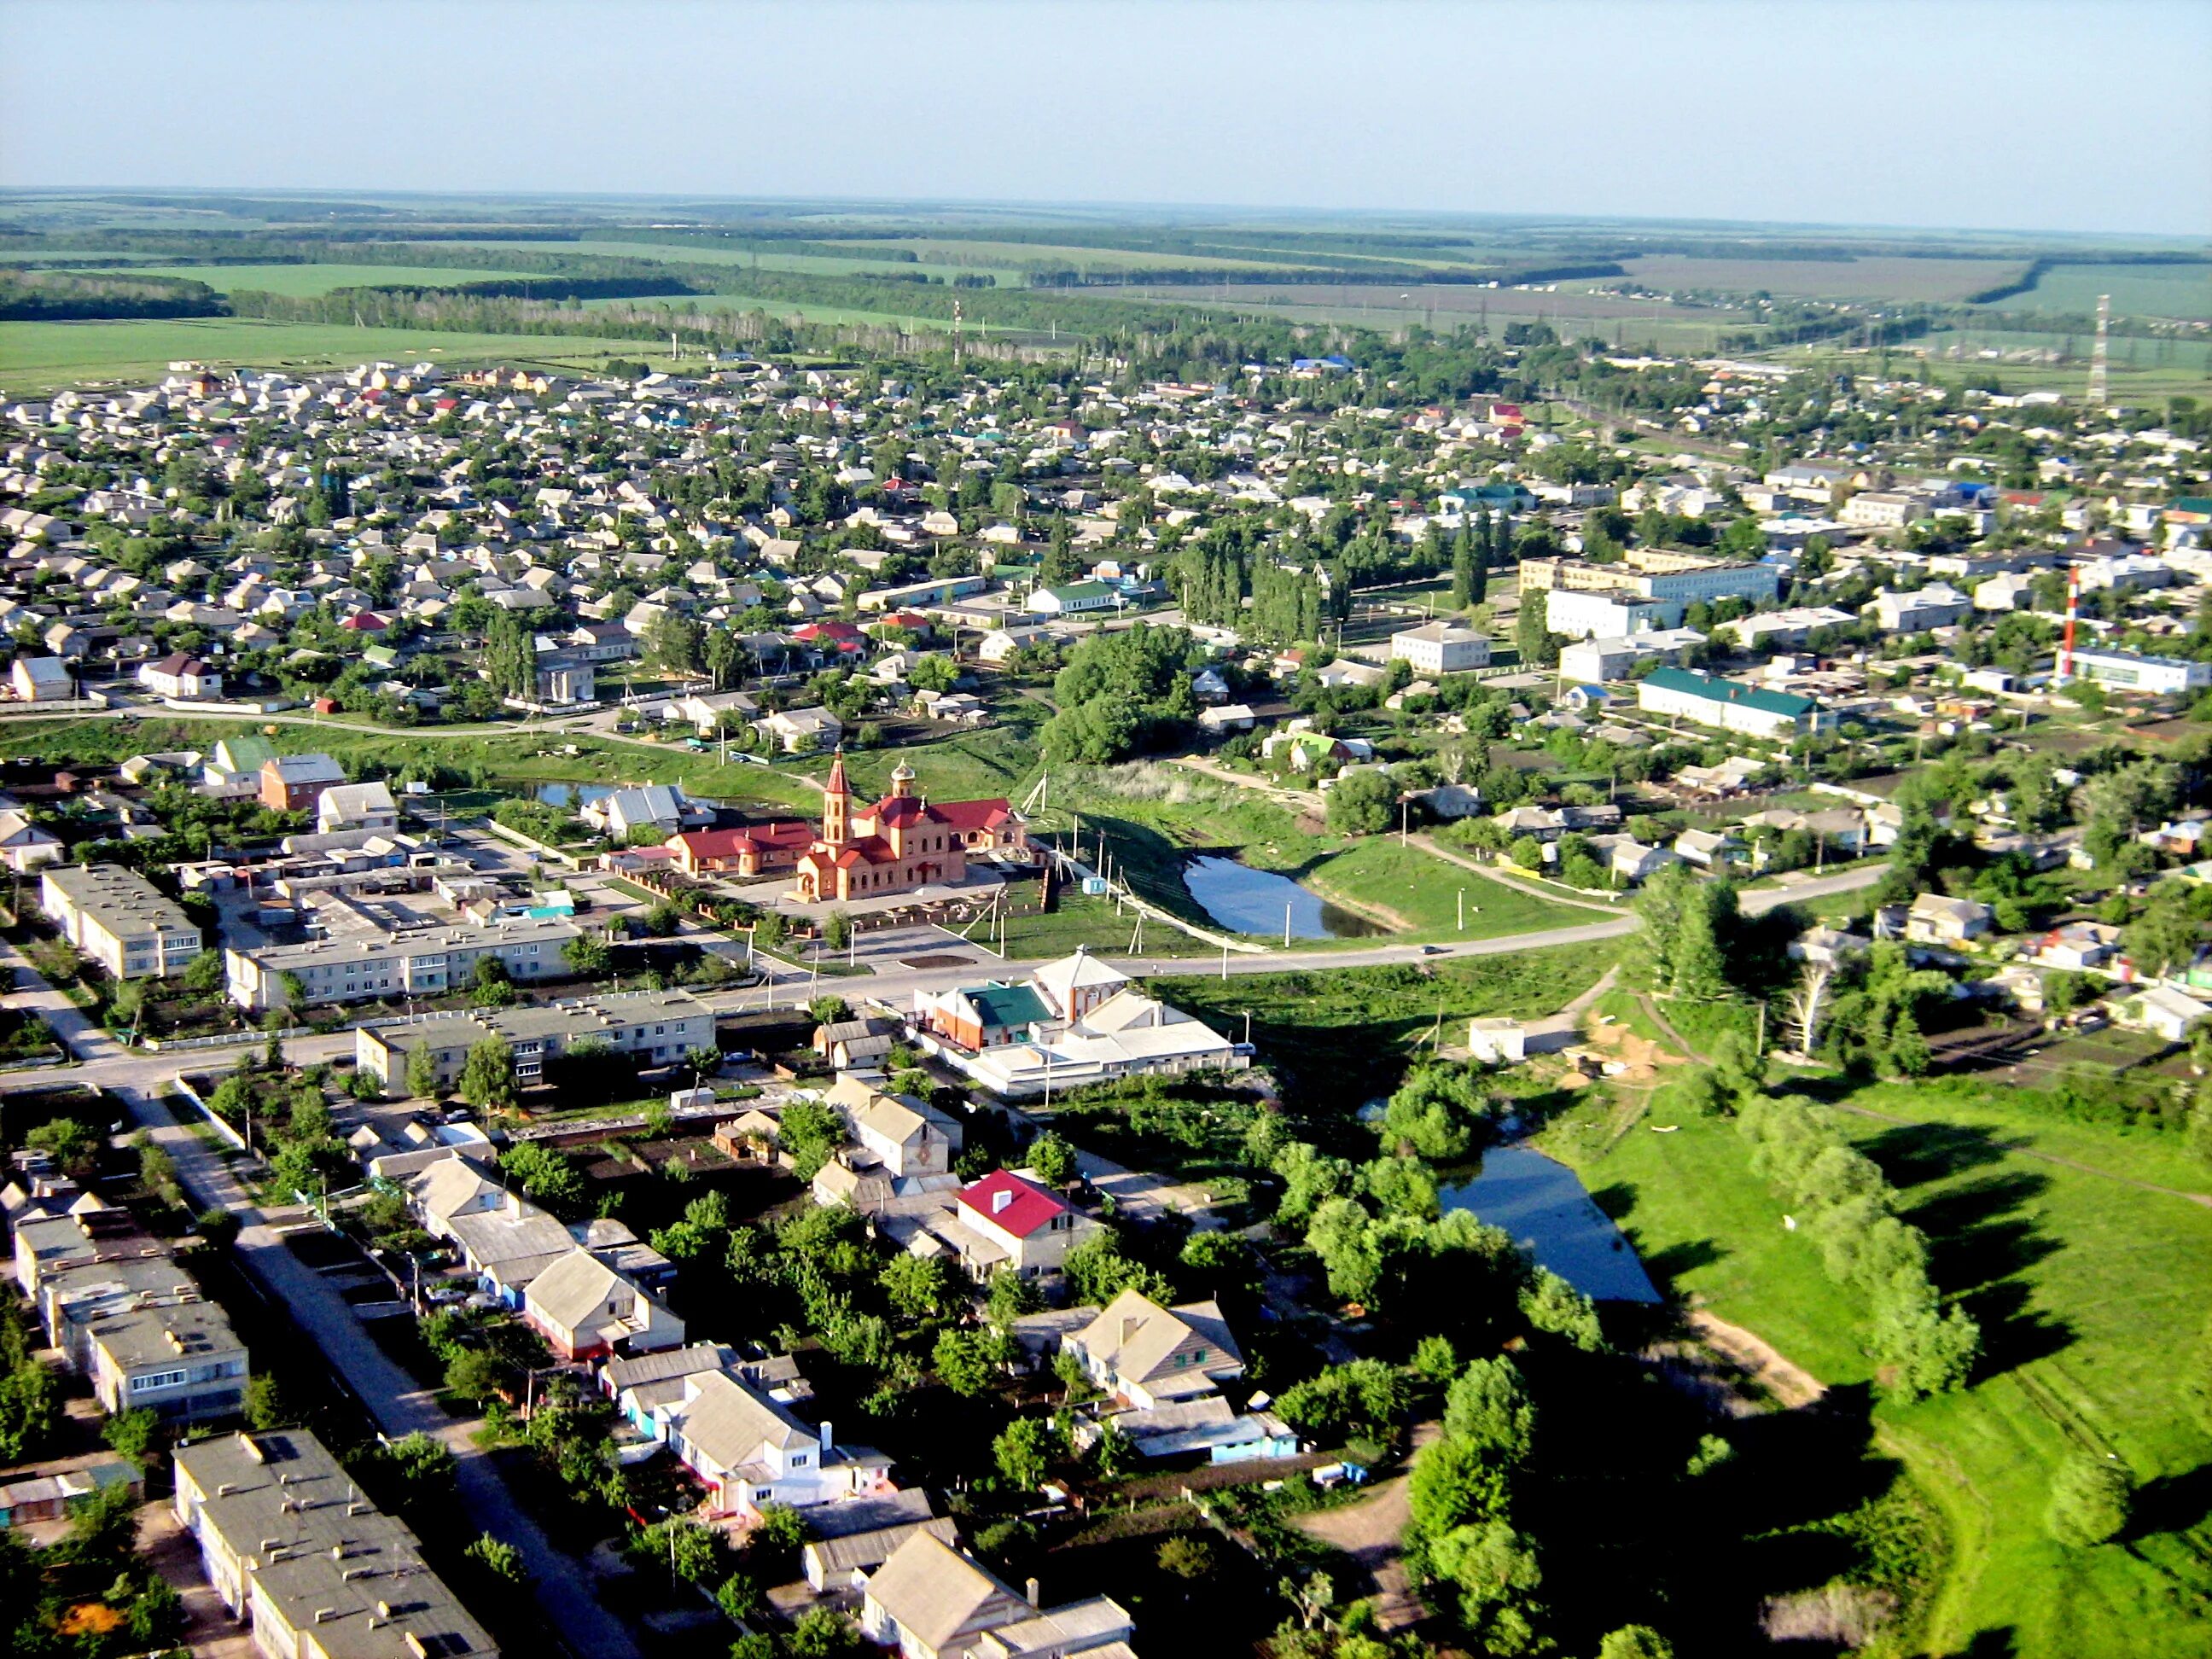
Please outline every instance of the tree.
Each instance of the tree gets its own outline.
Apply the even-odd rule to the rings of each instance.
[[[29,1131],[23,1139],[27,1147],[46,1152],[64,1171],[80,1180],[90,1176],[96,1162],[99,1139],[87,1125],[75,1117],[57,1117]]]
[[[1510,1463],[1518,1463],[1527,1456],[1534,1431],[1534,1411],[1518,1370],[1510,1359],[1504,1357],[1471,1360],[1447,1391],[1443,1419],[1445,1434],[1462,1440]]]
[[[1557,662],[1559,653],[1558,638],[1547,627],[1545,604],[1541,593],[1524,594],[1516,624],[1516,641],[1522,664],[1527,667],[1550,666]]]
[[[419,1043],[409,1052],[405,1069],[406,1085],[411,1097],[423,1098],[433,1097],[438,1092],[438,1067],[436,1053],[427,1042]]]
[[[501,697],[530,698],[536,691],[536,656],[533,635],[520,612],[494,608],[486,621],[483,669],[493,690]]]
[[[457,1476],[457,1459],[449,1448],[427,1433],[417,1431],[392,1442],[383,1449],[382,1459],[398,1480],[405,1494],[402,1503],[413,1503],[438,1498],[451,1492]]]
[[[1327,822],[1331,832],[1342,835],[1372,835],[1389,828],[1398,792],[1386,773],[1363,769],[1337,780],[1328,795]]]
[[[848,1618],[828,1607],[816,1607],[801,1614],[784,1644],[789,1659],[842,1659],[842,1656],[857,1652],[861,1644],[859,1633]]]
[[[833,994],[825,994],[815,998],[807,1004],[808,1017],[818,1026],[833,1024],[847,1021],[850,1017],[849,1006],[842,997]]]
[[[568,1158],[556,1150],[535,1141],[519,1141],[507,1146],[500,1154],[500,1166],[532,1198],[554,1209],[571,1209],[580,1206],[586,1194],[583,1177]]]
[[[1006,1339],[996,1331],[988,1328],[975,1330],[948,1329],[939,1334],[932,1353],[933,1364],[940,1379],[957,1395],[971,1398],[988,1392],[1004,1369],[1007,1349]]]
[[[822,935],[823,946],[833,951],[846,950],[852,943],[853,926],[849,915],[841,909],[834,909],[823,921]]]
[[[801,1097],[787,1105],[777,1123],[777,1146],[793,1158],[793,1172],[803,1181],[810,1181],[844,1139],[844,1124],[833,1109],[815,1100]]]
[[[951,1291],[946,1269],[942,1262],[902,1252],[886,1265],[878,1278],[895,1311],[906,1317],[919,1320],[940,1313]]]
[[[1215,1571],[1215,1556],[1210,1545],[1204,1538],[1180,1533],[1162,1542],[1156,1553],[1156,1564],[1162,1571],[1192,1583],[1207,1577]]]
[[[159,1416],[150,1407],[139,1407],[112,1415],[102,1426],[102,1438],[120,1455],[144,1468],[148,1466],[161,1432]]]
[[[244,1415],[247,1428],[258,1431],[288,1426],[298,1419],[283,1396],[276,1379],[264,1372],[253,1376],[248,1383],[244,1400]]]
[[[503,1039],[495,1035],[482,1039],[469,1049],[459,1079],[459,1091],[463,1099],[480,1112],[512,1109],[519,1103],[519,1091],[514,1073],[511,1048]]]
[[[1602,1639],[1597,1659],[1674,1659],[1674,1650],[1663,1636],[1648,1626],[1637,1625],[1621,1627],[1607,1633]]]
[[[611,967],[612,951],[606,940],[597,933],[585,933],[569,940],[562,948],[562,957],[568,967],[580,976],[598,976],[606,974]]]
[[[447,1363],[442,1376],[447,1388],[455,1395],[480,1405],[503,1393],[508,1376],[508,1368],[487,1349],[472,1347],[462,1349]]]
[[[1042,1485],[1056,1449],[1051,1424],[1040,1418],[1018,1418],[994,1439],[993,1449],[995,1462],[1004,1478],[1020,1492],[1033,1492]]]
[[[2120,1533],[2128,1520],[2133,1484],[2127,1468],[2114,1457],[2079,1449],[2068,1456],[2054,1474],[2045,1517],[2048,1530],[2061,1542],[2078,1548],[2105,1542]]]
[[[225,968],[222,952],[213,950],[204,950],[197,954],[186,966],[181,979],[185,988],[198,994],[209,995],[221,990],[225,981]]]
[[[1064,1186],[1074,1180],[1079,1173],[1075,1148],[1056,1132],[1048,1131],[1031,1142],[1026,1155],[1028,1164],[1045,1184],[1054,1187]]]
[[[1601,1352],[1606,1345],[1594,1303],[1564,1279],[1549,1269],[1539,1267],[1520,1296],[1521,1311],[1534,1329],[1561,1335],[1578,1348],[1587,1352]]]

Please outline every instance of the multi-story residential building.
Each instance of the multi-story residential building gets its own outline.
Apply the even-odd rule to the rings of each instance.
[[[256,1650],[270,1659],[497,1659],[496,1644],[424,1561],[416,1539],[406,1524],[375,1508],[317,1438],[302,1429],[239,1434],[181,1445],[174,1454],[175,1515],[199,1549],[205,1572],[232,1614],[249,1626]]]
[[[1915,520],[1926,516],[1932,509],[1931,498],[1916,492],[1893,491],[1863,491],[1850,497],[1839,511],[1841,523],[1856,528],[1900,528]]]
[[[562,951],[581,929],[562,916],[506,916],[479,921],[455,912],[431,915],[395,900],[370,902],[340,894],[320,895],[314,917],[323,936],[298,943],[227,949],[224,957],[229,997],[249,1012],[397,997],[435,997],[471,983],[479,960],[496,959],[515,983],[528,983],[571,974]]]
[[[1663,666],[1638,682],[1638,706],[1644,711],[1765,738],[1785,739],[1823,729],[1834,720],[1813,699],[1755,687],[1709,675]]]
[[[1973,610],[1970,597],[1942,583],[1935,583],[1911,592],[1880,593],[1863,609],[1887,633],[1917,633],[1958,623]]]
[[[117,979],[161,977],[179,973],[202,947],[202,931],[183,909],[134,872],[116,865],[46,866],[41,874],[40,906],[73,945]]]
[[[1491,658],[1491,641],[1486,633],[1447,621],[1437,621],[1392,635],[1389,652],[1393,659],[1408,661],[1418,674],[1441,674],[1487,667]]]
[[[418,1048],[429,1050],[440,1090],[456,1081],[471,1048],[491,1036],[507,1042],[518,1079],[527,1084],[539,1081],[546,1064],[588,1038],[603,1039],[619,1053],[635,1055],[644,1066],[662,1066],[680,1060],[691,1049],[714,1046],[714,1012],[706,1004],[680,989],[628,993],[566,1001],[543,1007],[520,1007],[434,1016],[409,1025],[356,1030],[356,1064],[390,1092],[407,1089],[410,1056]]]
[[[1637,662],[1650,657],[1666,657],[1706,642],[1706,636],[1691,629],[1660,629],[1625,637],[1592,637],[1561,648],[1558,666],[1562,682],[1595,684],[1626,678]]]

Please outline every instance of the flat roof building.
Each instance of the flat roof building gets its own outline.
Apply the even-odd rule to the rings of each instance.
[[[470,984],[479,960],[495,957],[518,984],[556,978],[570,974],[563,949],[581,930],[562,916],[510,916],[480,921],[455,910],[424,908],[402,896],[377,896],[318,893],[312,914],[321,936],[303,941],[224,951],[228,996],[251,1012],[400,996],[435,997]]]
[[[58,866],[46,866],[41,874],[40,906],[73,945],[118,979],[164,976],[179,973],[202,947],[201,930],[182,908],[135,872],[116,865]]]
[[[388,1092],[408,1091],[410,1059],[416,1048],[428,1048],[441,1091],[457,1079],[471,1047],[495,1036],[509,1044],[517,1079],[527,1085],[541,1080],[546,1064],[588,1038],[602,1038],[618,1052],[636,1056],[647,1066],[678,1062],[691,1048],[711,1047],[715,1043],[714,1014],[708,1006],[681,989],[628,993],[559,1002],[550,1006],[434,1015],[410,1025],[356,1030],[356,1064],[361,1070],[375,1077]]]
[[[239,1434],[179,1447],[175,1455],[175,1516],[198,1546],[207,1576],[233,1614],[249,1625],[256,1648],[269,1659],[422,1659],[497,1656],[497,1645],[424,1560],[412,1530],[369,1502],[319,1441],[303,1430]]]

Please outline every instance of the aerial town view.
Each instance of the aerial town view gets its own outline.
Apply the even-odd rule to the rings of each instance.
[[[33,1659],[2156,1659],[2212,1657],[2212,8],[2197,0],[836,0],[0,2],[0,1654]]]

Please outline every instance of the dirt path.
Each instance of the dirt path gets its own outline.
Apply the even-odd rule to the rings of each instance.
[[[1410,1583],[1402,1562],[1402,1538],[1410,1520],[1410,1474],[1401,1473],[1375,1485],[1363,1498],[1348,1504],[1296,1516],[1292,1523],[1309,1535],[1342,1553],[1366,1573],[1370,1582],[1378,1627],[1386,1633],[1407,1628],[1427,1618],[1427,1610]],[[1432,1421],[1415,1425],[1412,1445],[1416,1452],[1441,1436],[1441,1424]]]
[[[1689,1060],[1701,1065],[1709,1063],[1704,1055],[1696,1050],[1660,1011],[1656,1002],[1648,994],[1639,991],[1635,994],[1639,1006],[1668,1039],[1674,1044]]]
[[[2212,1195],[2177,1188],[2123,1175],[2064,1156],[2008,1142],[2004,1149],[2009,1152],[2095,1176],[2142,1191],[2178,1198],[2203,1207],[2212,1208]],[[1930,1127],[1927,1122],[1884,1112],[1853,1103],[1838,1102],[1838,1109],[1894,1126],[1920,1128]]]
[[[1794,1409],[1811,1405],[1825,1395],[1825,1385],[1752,1332],[1723,1322],[1706,1311],[1696,1310],[1687,1315],[1687,1323],[1703,1342],[1746,1372],[1785,1408]]]

